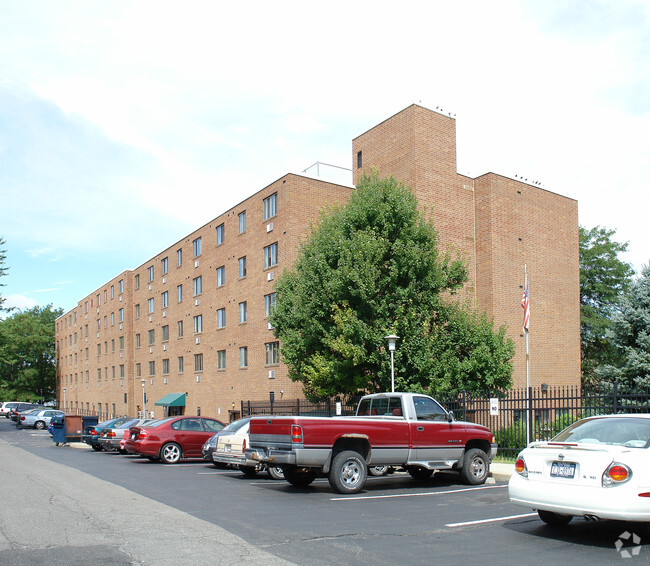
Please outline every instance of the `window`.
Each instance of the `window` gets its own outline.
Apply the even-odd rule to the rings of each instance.
[[[101,356],[101,344],[97,344],[97,356]]]
[[[217,353],[217,369],[220,370],[225,370],[226,368],[226,351],[224,350],[219,350]]]
[[[247,270],[246,267],[246,256],[239,258],[238,262],[239,264],[239,277],[240,279],[246,277]]]
[[[248,367],[248,348],[246,347],[241,347],[239,348],[240,360],[240,368],[244,368]]]
[[[198,316],[194,316],[194,333],[201,333],[202,331],[202,315],[196,315]]]
[[[141,346],[141,336],[138,332],[135,336],[135,346],[136,348],[140,348]]]
[[[193,290],[194,296],[200,295],[202,292],[202,276],[193,279]]]
[[[134,278],[135,290],[139,289],[140,285],[140,278],[139,274],[136,274]]]
[[[115,319],[114,312],[111,312],[111,326],[114,326],[115,323]]]
[[[246,211],[242,211],[244,212],[239,213],[238,217],[239,221],[239,234],[245,233],[246,229]]]
[[[177,288],[177,299],[178,303],[182,302],[183,293],[182,289],[182,285],[178,285]]]
[[[110,290],[111,288],[111,299],[115,298],[114,297],[114,285],[111,285]]]
[[[224,328],[226,324],[226,315],[225,308],[221,308],[217,310],[217,328]]]
[[[104,317],[104,328],[107,328],[108,324],[108,319],[106,315]]]
[[[163,276],[167,274],[168,272],[168,258],[166,257],[161,260],[161,273]]]
[[[243,323],[247,322],[247,302],[243,302],[239,303],[239,323]]]
[[[148,301],[148,313],[150,314],[154,312],[154,300],[153,298],[149,298]]]
[[[140,318],[140,304],[136,304],[135,307],[135,318],[138,319]]]
[[[101,368],[98,368],[97,371],[98,381],[101,381]]]
[[[118,312],[119,316],[119,321],[120,323],[124,322],[124,309],[122,308],[120,308]]]
[[[168,325],[164,325],[161,329],[162,333],[162,341],[168,341],[169,339],[169,327]]]
[[[112,366],[112,379],[114,380],[116,376],[116,370],[115,366]]]
[[[192,244],[193,246],[193,257],[195,258],[200,256],[202,252],[201,247],[201,237],[195,239]]]
[[[265,295],[264,300],[265,298],[265,317],[268,317],[271,313],[272,309],[275,307],[276,301],[276,293],[273,293]]]
[[[97,306],[99,307],[101,304],[100,298],[100,294],[97,294],[96,297]]]
[[[84,305],[84,310],[87,315],[88,312],[88,301],[86,301]]]
[[[102,302],[106,303],[107,301],[107,290],[105,289],[103,293],[103,297],[104,301]]]
[[[113,338],[111,341],[111,352],[114,353],[115,351],[115,341]]]
[[[162,362],[162,374],[164,375],[168,375],[169,373],[169,359],[163,359]]]
[[[161,294],[162,306],[163,309],[168,307],[168,291],[166,291]]]
[[[178,249],[177,252],[177,267],[183,266],[182,265],[182,249]]]
[[[217,268],[216,272],[217,278],[217,287],[222,287],[225,283],[225,266],[220,266],[222,267]]]
[[[153,345],[155,341],[155,331],[156,330],[152,329],[148,331],[148,343],[149,345]]]
[[[220,245],[224,243],[225,237],[225,227],[223,223],[216,227],[216,241],[217,245]]]
[[[274,365],[279,363],[279,342],[265,343],[265,361],[266,365]]]
[[[141,377],[141,365],[140,363],[136,363],[135,367],[136,371],[136,377]]]
[[[181,355],[179,358],[178,356],[178,373],[183,373],[184,369],[184,359]]]
[[[119,294],[123,294],[124,290],[124,284],[123,280],[119,280],[118,284]]]
[[[99,331],[101,328],[101,320],[99,319],[97,319],[97,330]]]
[[[154,277],[154,267],[152,266],[150,266],[147,268],[148,280],[149,283],[153,281]]]
[[[149,361],[149,376],[155,376],[155,361]]]
[[[124,336],[120,336],[119,339],[119,348],[120,350],[124,350]]]
[[[278,244],[277,242],[265,247],[264,248],[264,269],[277,265],[278,249]]]
[[[361,168],[362,166],[362,151],[358,151],[357,156],[357,168]]]
[[[183,336],[183,321],[181,320],[182,321],[178,321],[178,338],[182,338]]]
[[[198,372],[203,371],[203,354],[194,354],[194,371]]]
[[[276,215],[277,213],[277,193],[275,193],[263,200],[264,208],[264,221]]]

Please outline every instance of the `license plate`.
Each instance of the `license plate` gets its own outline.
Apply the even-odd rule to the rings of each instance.
[[[555,461],[552,463],[550,475],[551,477],[574,478],[575,474],[576,465],[575,463]]]

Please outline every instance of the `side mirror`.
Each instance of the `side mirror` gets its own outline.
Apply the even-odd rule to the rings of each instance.
[[[447,421],[450,423],[454,421],[455,420],[454,418],[453,411],[448,411],[447,414]]]

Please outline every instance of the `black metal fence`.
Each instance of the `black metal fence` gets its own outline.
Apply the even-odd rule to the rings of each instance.
[[[604,384],[598,387],[588,389],[577,387],[535,387],[494,391],[470,392],[442,392],[432,395],[446,408],[452,411],[456,419],[478,423],[486,426],[495,433],[501,455],[514,458],[518,452],[526,446],[528,420],[531,440],[548,440],[575,421],[586,416],[627,412],[636,413],[650,412],[650,389],[634,389],[615,384]],[[318,416],[351,415],[355,413],[358,397],[336,400],[329,400],[318,403],[312,403],[304,399],[254,402],[249,401],[241,403],[241,416],[272,414],[277,415],[305,415]]]

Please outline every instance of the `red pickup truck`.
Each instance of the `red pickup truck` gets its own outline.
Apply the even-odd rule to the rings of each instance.
[[[333,489],[341,493],[355,493],[362,489],[365,483],[369,466],[389,466],[403,468],[415,479],[428,479],[436,470],[449,469],[458,470],[463,481],[475,485],[484,483],[489,473],[489,466],[497,451],[494,435],[484,426],[467,422],[459,422],[434,399],[425,395],[409,393],[379,393],[365,396],[360,400],[355,417],[337,417],[260,416],[251,418],[247,458],[272,466],[282,466],[286,480],[298,487],[309,485],[317,476],[327,476]]]

